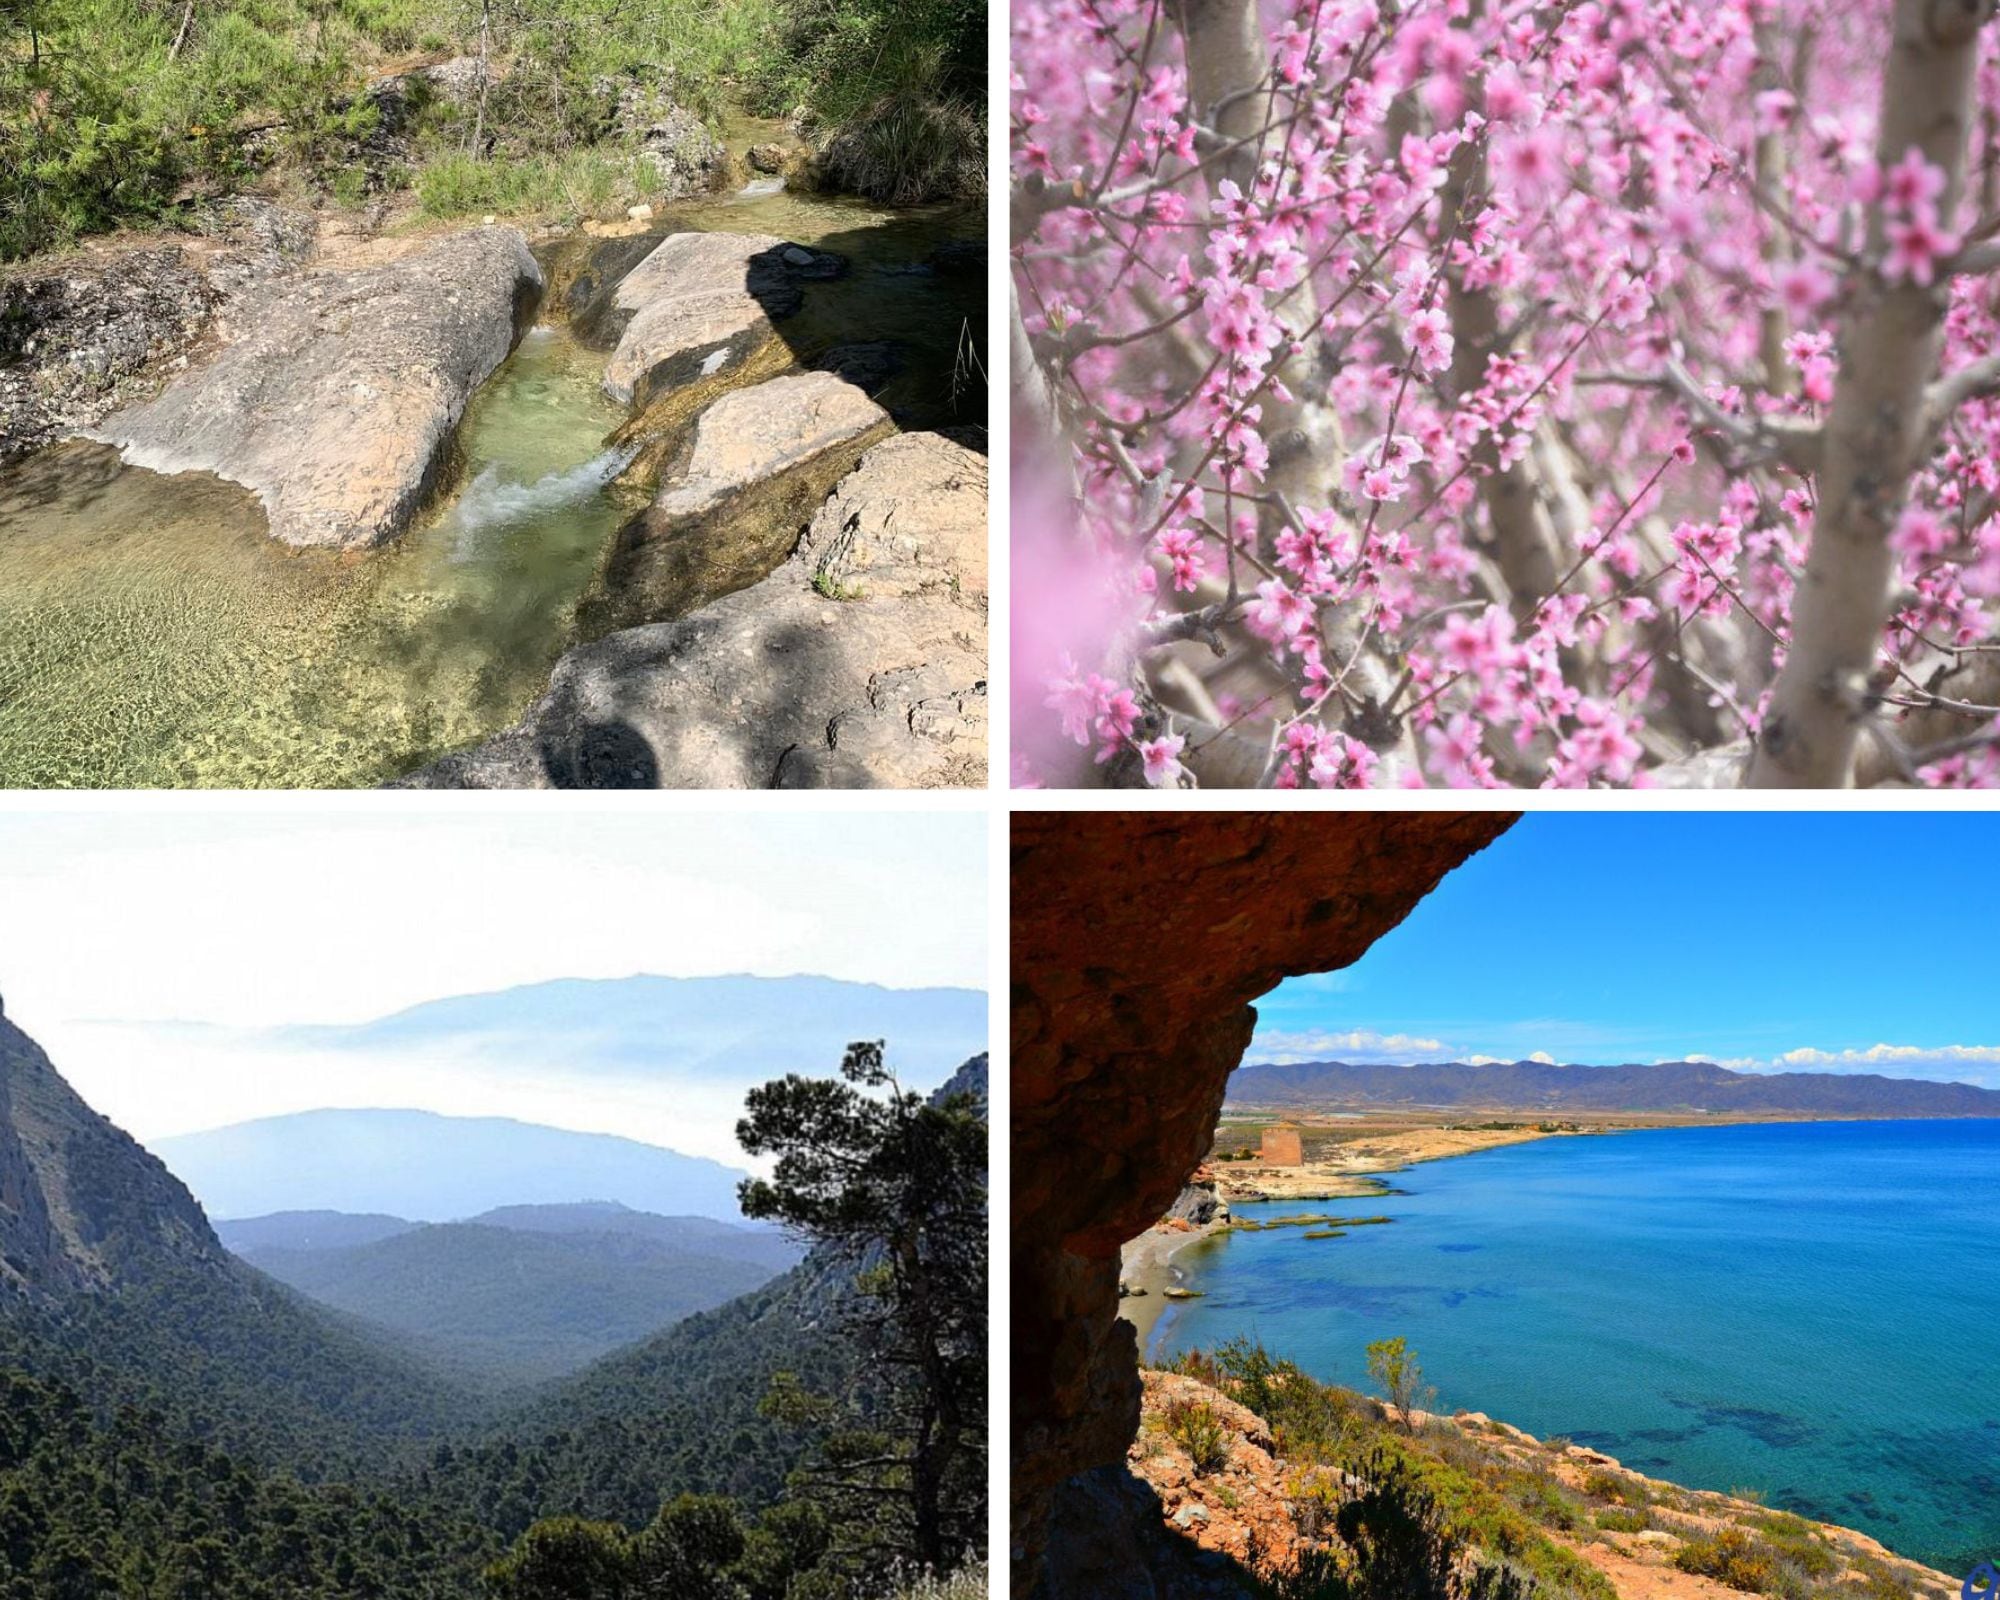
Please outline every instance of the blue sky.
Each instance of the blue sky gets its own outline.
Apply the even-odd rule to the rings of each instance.
[[[1514,1060],[1542,1053],[1562,1062],[1598,1064],[1704,1056],[1744,1070],[1868,1071],[2000,1085],[2000,816],[1895,814],[1532,814],[1456,871],[1351,969],[1288,981],[1258,1002],[1259,1024],[1248,1061],[1338,1059],[1362,1061]]]

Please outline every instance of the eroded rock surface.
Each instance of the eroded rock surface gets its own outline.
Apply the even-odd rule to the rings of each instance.
[[[621,531],[581,615],[586,636],[678,616],[760,580],[792,552],[807,521],[835,478],[854,464],[865,444],[888,427],[888,415],[861,390],[829,373],[791,374],[727,393],[702,411],[680,461],[664,478],[652,507]]]
[[[801,306],[804,282],[836,276],[843,266],[840,258],[767,235],[689,232],[669,236],[617,282],[606,306],[588,319],[588,331],[617,341],[603,378],[606,392],[623,403],[642,404],[655,392],[736,367],[773,335],[772,322],[794,314]]]
[[[1012,1273],[1014,1586],[1017,1597],[1032,1593],[1059,1486],[1075,1475],[1120,1464],[1137,1430],[1140,1391],[1134,1330],[1116,1317],[1120,1247],[1167,1211],[1206,1151],[1229,1076],[1247,1047],[1256,1017],[1250,1002],[1285,976],[1347,967],[1407,913],[1447,871],[1512,824],[1511,814],[1216,815],[1161,817],[1025,813],[1013,818],[1012,923],[1013,1180]]]
[[[104,244],[0,274],[0,464],[31,452],[101,420],[110,410],[149,391],[153,373],[191,348],[231,297],[296,265],[312,251],[316,228],[313,217],[242,197],[215,206],[199,236]]]
[[[223,321],[226,344],[151,401],[114,413],[88,435],[119,447],[128,461],[164,473],[205,471],[253,490],[264,503],[273,535],[289,545],[352,548],[375,545],[401,532],[420,505],[470,395],[507,357],[539,298],[543,278],[520,232],[497,226],[452,234],[400,260],[351,270],[306,272],[247,294]]]
[[[571,652],[557,667],[550,692],[516,729],[478,749],[440,762],[404,782],[421,787],[924,787],[984,784],[986,745],[985,461],[976,453],[939,435],[892,438],[863,457],[786,563],[767,578],[676,621],[627,629]],[[820,560],[849,521],[856,525],[843,562],[842,591],[816,579]]]

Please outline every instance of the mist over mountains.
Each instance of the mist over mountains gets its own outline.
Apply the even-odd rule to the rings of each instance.
[[[501,1118],[450,1117],[422,1110],[318,1110],[153,1141],[153,1148],[215,1216],[241,1218],[291,1211],[382,1213],[419,1222],[453,1222],[505,1205],[564,1203],[588,1196],[659,1214],[738,1220],[736,1192],[746,1173],[714,1161],[611,1135],[578,1133]]]
[[[1226,1101],[1231,1107],[1326,1106],[1548,1111],[1785,1114],[1894,1118],[2000,1117],[2000,1092],[1968,1085],[1859,1074],[1799,1073],[1751,1074],[1697,1061],[1583,1067],[1527,1060],[1510,1063],[1447,1063],[1408,1065],[1328,1061],[1241,1067],[1230,1079]]]
[[[612,980],[561,979],[488,993],[440,998],[359,1025],[295,1026],[258,1030],[259,1043],[280,1049],[366,1053],[474,1054],[492,1064],[571,1073],[671,1075],[713,1082],[759,1081],[789,1071],[830,1072],[850,1040],[886,1038],[891,1059],[916,1086],[941,1080],[986,1043],[987,1007],[983,991],[953,988],[895,989],[813,976],[678,978],[638,975]]]
[[[600,1356],[758,1288],[800,1259],[804,1249],[773,1229],[729,1226],[703,1217],[661,1217],[612,1203],[504,1207],[459,1223],[419,1224],[391,1217],[304,1211],[216,1224],[222,1243],[267,1274],[328,1306],[408,1336],[449,1371],[481,1383],[530,1383],[574,1372]]]
[[[734,1223],[734,1169],[637,1142],[511,1122],[392,1111],[285,1116],[191,1137],[184,1153],[213,1163],[194,1187],[75,1092],[34,1040],[0,1016],[0,1544],[0,1590],[21,1596],[230,1595],[249,1600],[422,1600],[487,1593],[480,1574],[537,1520],[561,1516],[647,1527],[677,1494],[728,1494],[727,1518],[770,1545],[799,1522],[790,1487],[827,1425],[767,1413],[763,1400],[781,1372],[844,1405],[875,1380],[840,1318],[855,1293],[856,1262],[801,1248],[776,1230]],[[212,1225],[197,1195],[212,1188],[238,1203],[284,1187],[331,1196],[316,1205]],[[984,1103],[983,1055],[951,1080]],[[238,1184],[222,1164],[234,1158],[255,1170]]]

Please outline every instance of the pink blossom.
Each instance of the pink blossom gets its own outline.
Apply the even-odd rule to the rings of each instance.
[[[1178,786],[1184,770],[1179,759],[1185,740],[1183,736],[1168,734],[1152,740],[1139,742],[1136,747],[1141,759],[1145,780],[1149,786],[1156,788]]]
[[[1891,223],[1885,231],[1890,245],[1881,269],[1888,280],[1906,279],[1921,285],[1929,285],[1935,278],[1938,261],[1955,251],[1959,245],[1958,237],[1938,227],[1934,215],[1927,206],[1909,220]]]
[[[1780,304],[1795,318],[1811,317],[1831,298],[1837,286],[1832,274],[1814,260],[1799,260],[1780,268],[1774,280]]]
[[[1418,365],[1425,371],[1436,371],[1449,365],[1453,352],[1453,340],[1449,319],[1443,311],[1432,308],[1413,313],[1408,325],[1410,343]]]

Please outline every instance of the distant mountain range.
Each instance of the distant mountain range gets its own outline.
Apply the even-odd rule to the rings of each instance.
[[[200,1413],[206,1437],[254,1447],[310,1477],[335,1472],[359,1453],[469,1421],[474,1408],[378,1331],[338,1318],[234,1257],[223,1247],[195,1199],[159,1159],[83,1102],[32,1040],[0,1016],[0,1368],[18,1365],[42,1376],[84,1386],[108,1409],[116,1403],[157,1407],[176,1418]]]
[[[684,1317],[750,1292],[798,1261],[804,1250],[776,1231],[732,1226],[704,1218],[657,1216],[614,1204],[505,1207],[462,1222],[429,1226],[387,1216],[302,1212],[216,1224],[223,1243],[264,1272],[326,1305],[410,1337],[453,1372],[482,1385],[535,1382],[571,1372],[621,1346],[657,1333]]]
[[[279,1049],[477,1056],[482,1061],[552,1073],[676,1075],[716,1083],[759,1082],[788,1073],[830,1073],[853,1039],[886,1039],[891,1062],[914,1084],[938,1081],[986,1046],[988,1001],[982,991],[957,988],[896,989],[811,976],[678,978],[639,975],[615,980],[564,979],[427,1002],[363,1024],[261,1029],[258,1042]]]
[[[317,1110],[157,1140],[153,1146],[214,1216],[261,1217],[277,1212],[381,1213],[422,1222],[451,1222],[510,1204],[567,1203],[587,1195],[656,1214],[740,1220],[735,1191],[746,1173],[709,1160],[614,1136],[570,1132],[507,1119],[448,1117],[419,1110]]]
[[[1239,1069],[1229,1081],[1227,1104],[1245,1108],[1330,1106],[1593,1112],[1784,1113],[1871,1118],[2000,1117],[2000,1090],[1865,1074],[1749,1074],[1702,1062],[1585,1066],[1520,1061],[1512,1063],[1395,1065],[1328,1062],[1253,1065]]]
[[[453,1120],[389,1113],[380,1128],[283,1117],[280,1139],[242,1144],[274,1185],[284,1160],[318,1181],[345,1160],[379,1180],[361,1204],[322,1204],[222,1225],[235,1256],[176,1173],[77,1096],[37,1045],[0,1015],[0,1499],[12,1515],[0,1547],[0,1589],[25,1595],[148,1592],[415,1600],[485,1592],[479,1573],[538,1517],[616,1518],[640,1529],[679,1492],[732,1493],[751,1514],[776,1505],[822,1431],[762,1408],[774,1375],[787,1372],[814,1394],[853,1395],[867,1372],[837,1313],[854,1294],[854,1264],[815,1254],[771,1277],[794,1248],[780,1236],[676,1205],[646,1209],[619,1189],[682,1180],[687,1158],[625,1141],[564,1134],[563,1160],[544,1170],[527,1161],[499,1203],[465,1198],[488,1188],[525,1124],[498,1124],[505,1140],[459,1163]],[[509,1329],[546,1342],[600,1335],[607,1319],[659,1317],[624,1347],[549,1386],[496,1395],[498,1363],[528,1364],[504,1342]],[[483,1303],[499,1346],[459,1354],[488,1363],[483,1383],[438,1372],[452,1317],[475,1319]],[[590,1178],[554,1204],[522,1192],[538,1170]],[[350,1302],[336,1310],[279,1281],[262,1267],[323,1275],[315,1289]],[[449,1225],[431,1225],[392,1194],[436,1196]],[[984,1057],[952,1076],[953,1089],[985,1100]]]

